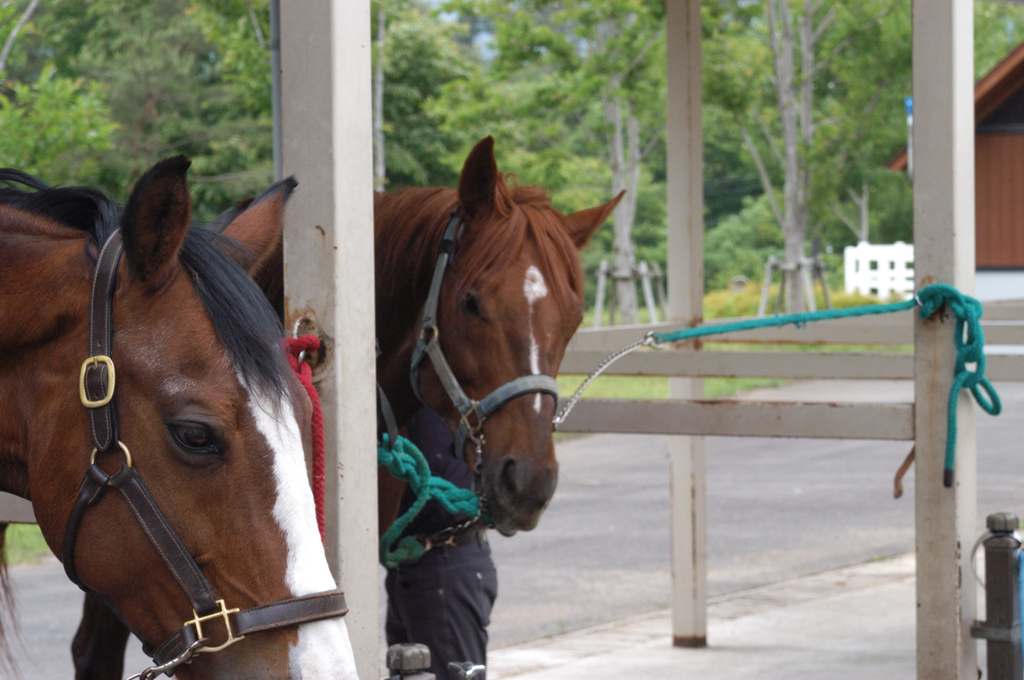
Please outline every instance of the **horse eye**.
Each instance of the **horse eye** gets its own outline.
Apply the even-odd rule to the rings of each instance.
[[[471,316],[478,318],[482,317],[478,296],[472,293],[467,293],[467,294],[463,301],[462,305],[465,312]]]
[[[221,452],[212,432],[207,426],[197,423],[176,423],[168,426],[171,433],[177,444],[188,452],[206,455],[217,454]]]

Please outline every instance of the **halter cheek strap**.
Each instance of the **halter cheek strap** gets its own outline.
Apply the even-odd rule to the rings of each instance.
[[[120,440],[114,395],[116,379],[111,350],[113,334],[112,311],[118,266],[123,250],[120,230],[108,238],[97,259],[90,302],[89,347],[90,356],[82,365],[79,384],[81,401],[89,411],[91,435],[95,448],[66,525],[62,549],[62,559],[67,576],[84,590],[88,590],[78,576],[75,566],[75,552],[79,530],[86,511],[99,503],[108,489],[114,489],[122,496],[154,548],[186,596],[193,610],[193,617],[156,649],[128,624],[106,596],[99,596],[144,643],[144,651],[153,657],[156,665],[133,677],[150,680],[161,674],[173,675],[176,668],[199,653],[219,651],[243,639],[246,635],[344,615],[348,612],[343,591],[329,591],[288,599],[243,610],[228,608],[224,600],[217,598],[211,586],[134,468],[129,450]],[[119,448],[125,464],[110,476],[95,463],[97,453],[114,452]],[[221,645],[210,646],[210,629],[227,632],[225,640]]]
[[[502,385],[479,401],[473,400],[466,395],[445,357],[440,345],[440,335],[437,324],[437,312],[443,278],[447,268],[454,255],[457,235],[461,220],[460,207],[453,211],[443,236],[428,295],[424,308],[420,335],[412,356],[410,378],[414,393],[422,401],[419,391],[419,369],[424,359],[429,358],[452,403],[461,415],[461,419],[456,438],[456,451],[462,457],[468,439],[477,440],[486,419],[510,401],[526,394],[537,393],[550,394],[558,402],[558,386],[556,380],[549,375],[531,375],[519,377]],[[480,455],[480,443],[474,472],[479,475]]]

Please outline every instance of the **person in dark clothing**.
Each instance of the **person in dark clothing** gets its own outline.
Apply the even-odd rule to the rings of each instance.
[[[440,680],[456,680],[461,676],[448,668],[448,663],[469,661],[486,666],[487,628],[497,594],[497,577],[484,529],[478,529],[471,533],[458,537],[450,544],[433,547],[416,562],[389,570],[385,582],[388,598],[386,633],[388,645],[411,642],[426,644],[431,650],[431,671]],[[455,451],[454,439],[445,421],[427,408],[422,408],[406,425],[406,437],[420,448],[428,462],[432,475],[443,478],[460,487],[470,488],[473,473]],[[452,516],[435,501],[430,501],[406,530],[405,535],[429,535],[468,519],[466,514]],[[415,499],[410,489],[406,489],[399,512],[405,512]]]

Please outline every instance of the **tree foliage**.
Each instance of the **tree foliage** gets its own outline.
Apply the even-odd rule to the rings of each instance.
[[[470,77],[477,65],[456,41],[462,29],[458,24],[441,22],[421,3],[393,2],[386,6],[386,32],[384,56],[384,113],[385,155],[387,166],[387,189],[394,189],[406,186],[451,185],[457,180],[459,166],[451,164],[449,155],[459,143],[458,135],[443,126],[444,110],[434,105],[448,83]]]
[[[110,119],[102,87],[97,83],[84,83],[82,79],[59,78],[52,67],[42,71],[35,83],[8,82],[8,93],[0,93],[0,167],[13,167],[41,177],[52,183],[69,183],[96,177],[100,154],[112,147],[111,137],[117,126]]]
[[[663,0],[450,0],[439,10],[435,0],[377,0],[387,9],[384,118],[388,189],[411,185],[454,185],[468,149],[484,135],[495,135],[499,166],[522,182],[547,186],[558,209],[569,212],[609,200],[614,186],[626,186],[635,203],[628,211],[634,257],[665,264],[665,92]],[[271,180],[271,127],[268,0],[44,0],[19,32],[0,78],[0,164],[22,168],[51,182],[99,184],[121,199],[141,172],[159,158],[183,152],[193,157],[192,183],[197,215],[207,218],[242,197],[261,191]],[[912,240],[912,192],[906,177],[885,167],[907,140],[903,99],[911,94],[911,0],[820,0],[820,17],[830,16],[814,52],[820,66],[812,73],[814,136],[799,149],[810,169],[806,235],[838,250],[857,238],[845,222],[857,223],[858,198],[869,195],[868,226],[872,241]],[[748,130],[772,186],[782,188],[785,172],[774,151],[782,132],[763,0],[703,1],[704,136],[707,286],[720,287],[736,273],[759,279],[764,260],[782,249],[781,234],[742,130]],[[981,77],[1024,38],[1024,7],[980,1],[975,4],[976,76]],[[583,256],[591,290],[598,263],[616,250],[612,223],[602,227]],[[0,0],[0,45],[28,6],[30,0]],[[640,161],[628,167],[632,116]],[[617,171],[614,138],[619,134],[623,163]],[[788,8],[801,13],[807,0],[789,0]]]

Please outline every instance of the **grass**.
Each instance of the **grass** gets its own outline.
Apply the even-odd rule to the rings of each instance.
[[[761,295],[759,284],[750,283],[743,290],[737,291],[719,290],[705,293],[703,303],[703,315],[705,319],[744,317],[756,315]],[[845,308],[866,305],[901,301],[902,297],[896,296],[886,300],[880,300],[877,296],[854,293],[850,294],[842,290],[833,290],[830,295],[834,308]],[[776,284],[770,287],[768,314],[774,313],[779,286]],[[648,323],[650,319],[647,309],[641,298],[638,310],[638,323]],[[593,307],[585,312],[581,328],[592,328],[594,315]],[[817,310],[825,309],[824,297],[820,286],[815,286]],[[608,326],[608,312],[606,308],[603,319],[604,325]],[[621,322],[617,316],[616,321]]]
[[[40,560],[51,552],[42,535],[37,525],[31,524],[12,524],[7,527],[4,545],[8,564],[11,565],[36,562]]]
[[[655,399],[669,399],[669,378],[659,376],[613,376],[600,376],[592,383],[584,394],[588,398]],[[730,396],[739,392],[762,387],[772,387],[784,384],[784,380],[767,378],[704,378],[705,395],[708,399]],[[559,384],[559,392],[563,399],[572,395],[586,377],[582,375],[559,375],[557,379]]]

